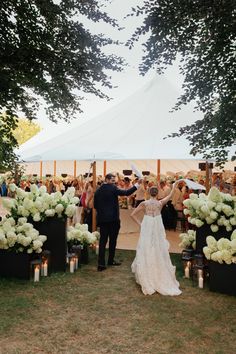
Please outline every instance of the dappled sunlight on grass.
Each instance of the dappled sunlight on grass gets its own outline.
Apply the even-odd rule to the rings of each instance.
[[[201,290],[194,286],[191,281],[183,278],[180,255],[172,255],[173,262],[177,267],[177,275],[183,294],[177,297],[162,296],[158,294],[150,296],[144,296],[136,283],[130,269],[135,251],[117,251],[117,258],[123,259],[122,266],[109,268],[103,272],[96,272],[96,256],[92,253],[89,265],[84,266],[74,274],[66,273],[56,273],[36,284],[31,282],[8,280],[0,280],[0,303],[1,307],[0,326],[0,353],[7,353],[115,353],[225,353],[230,354],[235,352],[235,335],[236,321],[234,313],[236,298],[211,292],[206,289]]]

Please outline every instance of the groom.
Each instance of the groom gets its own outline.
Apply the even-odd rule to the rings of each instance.
[[[102,271],[106,269],[105,260],[105,248],[109,237],[109,247],[108,266],[117,266],[122,264],[114,260],[116,244],[119,231],[120,227],[119,210],[118,196],[128,196],[135,192],[138,188],[142,180],[140,180],[132,187],[126,190],[119,189],[115,184],[115,176],[110,173],[105,176],[105,181],[99,189],[95,192],[94,199],[94,207],[97,212],[97,222],[100,227],[99,255],[98,258],[98,266],[97,270]]]

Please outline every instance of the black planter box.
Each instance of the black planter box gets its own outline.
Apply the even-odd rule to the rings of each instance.
[[[61,271],[66,272],[66,257],[67,251],[66,228],[66,221],[60,218],[54,217],[48,218],[42,222],[32,222],[34,226],[39,232],[41,234],[47,236],[47,240],[44,242],[43,247],[44,250],[49,250],[51,253],[51,271],[54,272]]]
[[[236,297],[236,264],[231,264],[229,265],[224,263],[222,264],[213,261],[209,261],[209,287],[210,291],[212,291],[230,295],[235,295]]]
[[[230,239],[230,237],[233,231],[228,232],[224,226],[220,226],[218,231],[216,232],[212,232],[210,226],[211,225],[205,224],[199,228],[196,229],[196,249],[197,253],[203,253],[203,247],[207,246],[206,241],[207,236],[211,235],[212,236],[217,240],[218,240],[223,237],[226,238]]]
[[[88,264],[89,262],[89,249],[88,245],[85,245],[81,250],[81,254],[80,263],[83,264]]]
[[[1,277],[10,278],[16,278],[28,280],[30,279],[30,263],[33,257],[32,255],[25,253],[18,253],[10,252],[7,250],[0,250],[0,275]]]

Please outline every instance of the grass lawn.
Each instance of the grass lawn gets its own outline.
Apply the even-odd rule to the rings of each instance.
[[[232,354],[236,353],[236,298],[229,296],[210,292],[206,289],[201,290],[194,286],[190,280],[183,279],[180,255],[172,255],[172,261],[177,267],[177,276],[180,282],[183,295],[176,297],[162,296],[158,294],[150,296],[143,296],[130,270],[130,266],[135,254],[135,251],[117,251],[117,258],[123,259],[122,266],[110,268],[103,272],[96,272],[96,257],[93,253],[90,258],[90,264],[82,267],[76,274],[54,274],[39,283],[13,280],[0,280],[0,353],[33,353],[73,353],[77,354],[124,353],[155,353],[199,353]]]

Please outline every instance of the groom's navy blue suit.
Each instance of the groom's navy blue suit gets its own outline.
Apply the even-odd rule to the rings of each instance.
[[[94,207],[97,212],[97,222],[100,227],[100,237],[99,248],[98,265],[105,267],[105,248],[109,237],[109,250],[108,265],[112,265],[114,261],[116,243],[120,227],[119,209],[118,196],[128,196],[135,192],[137,188],[134,186],[128,190],[124,190],[120,189],[114,184],[105,183],[95,192],[94,199]]]

